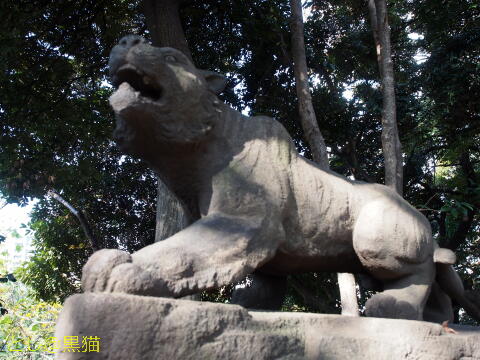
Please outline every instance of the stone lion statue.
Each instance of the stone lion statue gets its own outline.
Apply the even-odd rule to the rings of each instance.
[[[118,250],[106,249],[93,254],[83,269],[82,284],[84,290],[92,292],[118,292],[152,296],[179,297],[242,280],[249,273],[281,276],[304,272],[344,272],[364,274],[381,283],[383,291],[371,296],[366,305],[366,314],[370,316],[422,320],[424,315],[436,312],[442,321],[451,316],[448,294],[478,316],[478,309],[464,297],[463,287],[452,267],[456,257],[451,251],[435,247],[428,219],[386,186],[350,180],[331,171],[322,170],[315,164],[299,155],[288,133],[280,123],[265,116],[247,117],[218,100],[217,95],[224,89],[226,82],[222,75],[197,69],[185,55],[175,49],[153,47],[139,36],[126,36],[112,50],[109,64],[113,84],[118,88],[110,99],[117,121],[114,137],[121,149],[146,161],[181,201],[191,221],[191,225],[168,239],[148,246],[132,254]],[[428,299],[433,285],[435,298]],[[432,308],[425,309],[428,300]]]

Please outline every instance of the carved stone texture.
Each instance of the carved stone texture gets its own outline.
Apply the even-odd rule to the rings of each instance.
[[[231,360],[296,359],[333,359],[379,360],[405,359],[426,360],[479,359],[480,355],[480,329],[472,327],[455,327],[457,334],[448,333],[438,324],[415,321],[351,317],[347,316],[278,312],[249,312],[240,306],[118,294],[89,294],[73,295],[67,300],[59,318],[55,336],[61,341],[66,336],[99,336],[100,352],[60,352],[55,355],[57,360],[104,359],[127,360],[174,359],[227,359]]]
[[[330,171],[323,170],[298,154],[290,136],[280,123],[265,116],[247,117],[218,100],[217,95],[224,89],[225,79],[222,75],[197,69],[182,53],[174,49],[153,47],[137,36],[127,36],[111,51],[110,68],[113,84],[119,88],[109,99],[118,120],[114,136],[122,150],[147,161],[180,200],[187,211],[192,224],[172,237],[144,248],[130,255],[116,250],[102,250],[94,253],[84,268],[82,282],[85,291],[126,293],[154,296],[179,297],[238,281],[251,273],[280,277],[293,273],[316,271],[362,273],[379,281],[384,290],[370,298],[366,305],[366,313],[370,316],[422,320],[425,305],[436,277],[442,279],[436,292],[446,291],[452,296],[465,300],[463,289],[450,265],[438,266],[434,263],[435,249],[428,220],[392,190],[382,185],[353,181]],[[434,320],[447,320],[450,315],[448,302],[429,312]],[[436,259],[452,259],[443,251]]]

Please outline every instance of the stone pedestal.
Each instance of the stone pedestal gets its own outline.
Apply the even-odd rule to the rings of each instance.
[[[457,334],[446,333],[440,325],[425,322],[303,313],[269,312],[248,311],[240,306],[191,301],[117,294],[87,293],[70,297],[66,302],[57,323],[56,336],[61,341],[67,336],[78,336],[79,342],[85,337],[99,337],[99,352],[60,352],[55,355],[58,360],[99,359],[132,360],[223,359],[253,360],[272,359],[357,359],[361,360],[384,359],[429,359],[433,360],[470,359],[480,359],[480,327],[455,327]]]

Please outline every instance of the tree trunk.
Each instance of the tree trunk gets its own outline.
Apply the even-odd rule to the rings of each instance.
[[[150,32],[153,45],[161,47],[171,47],[181,51],[193,62],[192,56],[188,46],[180,19],[179,6],[183,0],[143,0],[142,6],[148,28]],[[189,225],[189,220],[180,202],[176,197],[158,177],[157,197],[156,224],[155,238],[155,242],[163,240],[171,236],[180,231]],[[201,300],[200,294],[194,294],[188,296],[182,297],[191,300]]]
[[[339,286],[341,303],[342,310],[341,313],[342,315],[353,316],[359,316],[358,301],[356,291],[356,284],[354,275],[350,273],[338,273],[337,278]]]
[[[181,51],[193,61],[185,36],[179,14],[179,7],[182,1],[183,0],[143,0],[143,11],[146,19],[146,23],[152,38],[152,42],[153,46],[171,47]]]
[[[318,163],[321,167],[326,169],[329,167],[326,147],[324,139],[320,131],[313,107],[309,86],[308,75],[306,60],[304,38],[304,26],[303,21],[301,0],[290,0],[291,8],[292,53],[294,64],[294,71],[300,118],[302,127],[304,131],[306,141],[308,142],[314,161]]]
[[[390,32],[388,21],[386,0],[369,0],[368,4],[373,35],[375,43],[380,74],[383,103],[382,110],[382,144],[385,163],[385,184],[393,189],[402,196],[403,194],[403,162],[401,144],[399,138],[396,115],[396,107],[394,73],[391,53]]]
[[[156,221],[155,242],[163,240],[184,229],[189,223],[185,212],[180,203],[176,198],[174,194],[170,192],[164,183],[158,178],[157,199]]]
[[[179,11],[180,0],[144,0],[142,5],[147,24],[152,40],[153,46],[171,47],[180,50],[191,59],[191,55],[180,20]],[[187,226],[188,223],[185,212],[180,203],[173,193],[172,193],[158,177],[157,200],[156,221],[155,242],[163,240],[173,235]]]
[[[329,168],[327,152],[324,139],[320,131],[313,107],[309,85],[305,51],[303,17],[301,0],[290,0],[291,10],[292,53],[294,65],[294,71],[299,108],[299,113],[306,140],[308,142],[314,161],[325,169]],[[342,315],[359,316],[355,279],[352,274],[338,274],[338,281],[341,298],[342,308]]]

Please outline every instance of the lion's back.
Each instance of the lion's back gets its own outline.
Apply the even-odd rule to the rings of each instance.
[[[226,117],[230,124],[229,126],[230,130],[228,136],[231,142],[242,148],[246,148],[250,154],[261,157],[275,163],[278,167],[278,171],[287,171],[291,163],[298,155],[292,139],[287,131],[281,123],[270,117],[266,116],[253,116],[251,117],[243,115],[235,111],[238,116]]]

